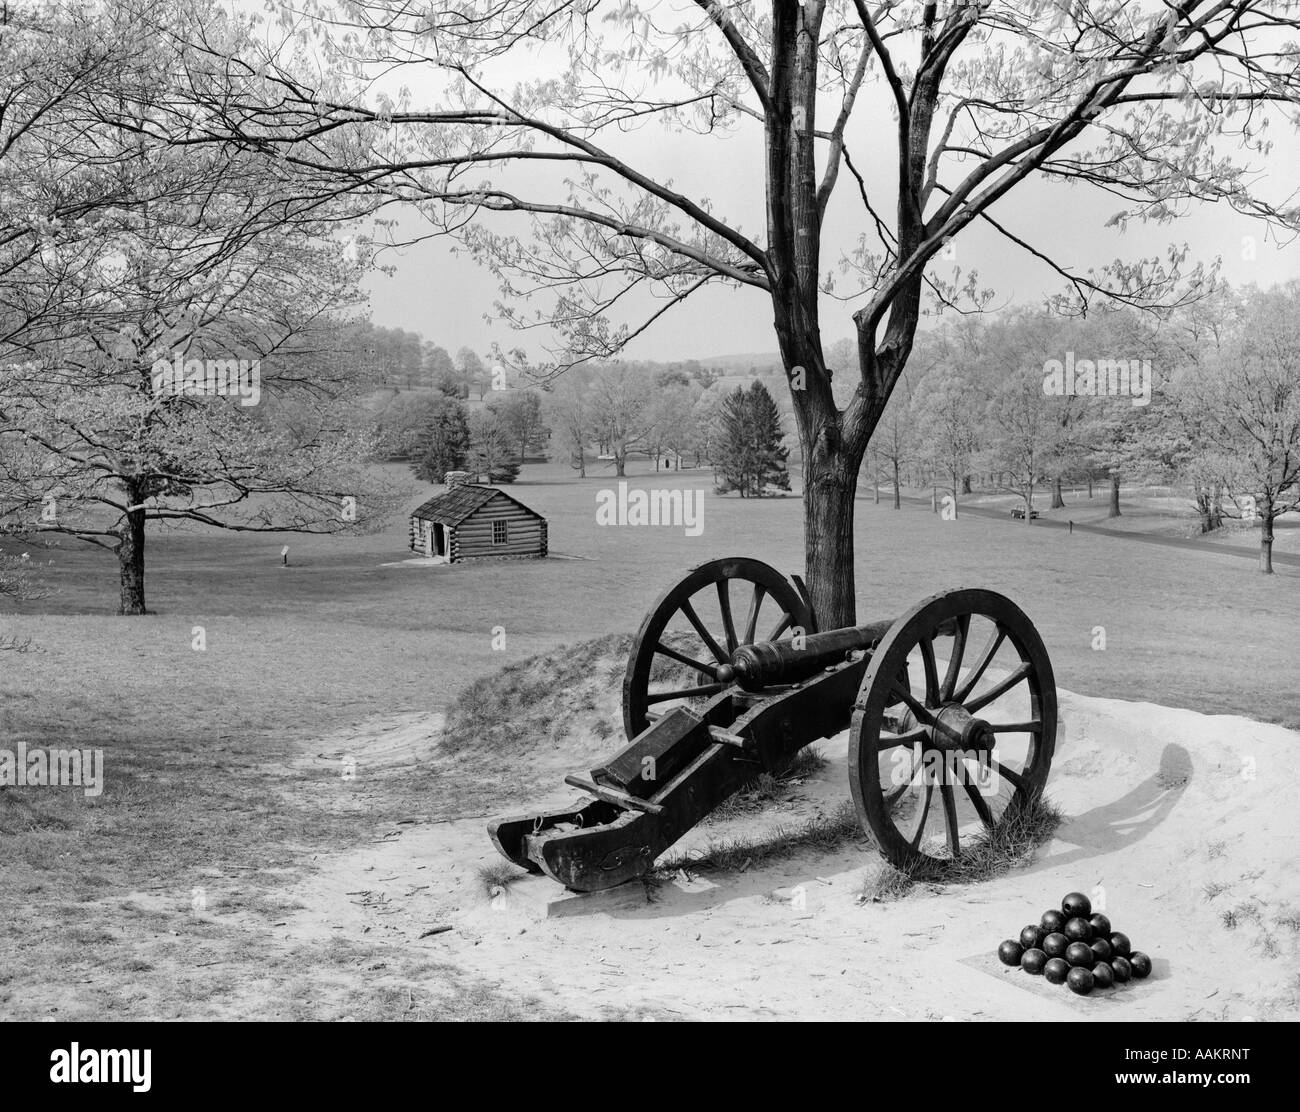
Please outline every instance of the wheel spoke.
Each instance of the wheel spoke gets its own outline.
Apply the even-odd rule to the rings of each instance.
[[[990,637],[963,685],[952,696],[952,701],[959,703],[964,703],[979,681],[1007,635],[999,625]]]
[[[781,619],[768,635],[766,641],[775,641],[787,629],[791,627],[792,623],[792,616],[788,613],[783,613]]]
[[[948,844],[953,858],[957,857],[960,853],[960,847],[956,809],[955,793],[951,784],[945,782],[940,784],[940,792],[944,810]]]
[[[655,648],[656,653],[665,655],[693,669],[716,679],[718,670],[716,665],[699,661],[685,655],[658,641]]]
[[[934,650],[933,639],[928,637],[923,637],[917,642],[922,658],[925,683],[925,697],[927,704],[938,705],[939,701],[939,688]]]
[[[730,580],[724,578],[717,581],[716,586],[724,628],[727,649],[729,653],[735,650],[738,644],[731,607],[730,590]]]
[[[899,798],[914,785],[917,770],[923,764],[913,750],[911,767],[904,783],[896,788],[884,797],[886,809],[891,811]]]
[[[1019,733],[1023,732],[1037,734],[1042,732],[1042,722],[1038,718],[1028,721],[1005,723],[995,723],[989,724],[989,731],[995,734],[1006,733]]]
[[[952,646],[947,669],[940,691],[940,701],[945,702],[951,698],[959,675],[970,627],[971,614],[965,613],[957,617]]]
[[[1024,789],[1024,781],[1021,774],[994,760],[993,767],[1001,777],[1005,777],[1013,786],[1018,791]]]
[[[924,724],[933,726],[936,722],[936,718],[928,708],[919,702],[907,691],[896,685],[892,690],[892,694],[905,703],[917,718]]]
[[[743,644],[753,644],[756,632],[759,613],[766,591],[762,585],[755,583],[746,622]]]
[[[689,600],[683,600],[680,607],[680,611],[687,619],[709,650],[720,663],[730,663],[730,654],[722,648],[704,626]]]
[[[978,784],[972,783],[969,778],[963,777],[963,786],[982,822],[989,827],[993,826],[994,819],[988,804],[979,788]]]
[[[717,693],[729,686],[721,683],[714,683],[658,693],[648,693],[646,699],[647,704],[654,704],[677,698],[689,698]]]
[[[975,713],[1007,692],[1030,674],[1032,670],[1032,664],[1022,662],[1019,666],[1000,681],[977,697],[966,702],[966,708],[971,714]]]
[[[908,845],[914,850],[918,848],[923,837],[933,793],[933,780],[928,778],[925,781],[925,795],[917,826]]]
[[[913,745],[919,741],[924,741],[929,735],[929,730],[924,727],[919,727],[895,736],[881,736],[879,740],[878,749],[880,751],[897,747],[901,745]]]

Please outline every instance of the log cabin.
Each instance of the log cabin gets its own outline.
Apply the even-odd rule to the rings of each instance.
[[[471,559],[511,557],[545,557],[547,553],[547,522],[543,517],[498,488],[459,481],[451,476],[448,491],[425,502],[412,512],[409,525],[409,548],[427,557],[441,557],[449,563]]]

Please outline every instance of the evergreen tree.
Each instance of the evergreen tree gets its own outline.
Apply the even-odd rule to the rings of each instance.
[[[788,450],[782,443],[784,435],[781,423],[781,416],[775,400],[762,382],[755,380],[745,398],[751,414],[755,471],[755,495],[761,497],[766,486],[773,486],[788,491],[790,486],[787,464]]]
[[[755,463],[751,445],[753,440],[750,411],[743,388],[737,386],[722,402],[720,417],[720,434],[714,458],[715,469],[718,475],[718,492],[724,494],[735,489],[743,499],[749,495]]]
[[[424,350],[424,372],[429,384],[433,389],[463,400],[468,397],[469,389],[459,374],[451,357],[445,349],[435,344],[426,343]]]
[[[437,400],[417,438],[412,468],[417,478],[432,483],[441,483],[448,471],[463,470],[470,444],[470,432],[464,407],[454,399],[445,397]]]
[[[789,451],[783,446],[780,413],[773,398],[761,382],[755,381],[748,390],[738,387],[726,396],[721,408],[720,435],[715,459],[719,494],[735,490],[743,497],[761,497],[765,484],[790,489],[786,461]]]

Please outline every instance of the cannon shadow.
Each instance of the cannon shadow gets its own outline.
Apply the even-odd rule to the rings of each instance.
[[[1049,857],[1040,857],[1018,873],[1026,875],[1129,848],[1143,839],[1169,817],[1191,782],[1194,768],[1187,748],[1171,742],[1164,747],[1157,769],[1123,796],[1074,816],[1067,816],[1057,836],[1074,846]],[[837,876],[869,868],[884,860],[868,841],[863,840],[846,847],[820,852],[812,847],[763,865],[752,873],[699,873],[710,886],[696,891],[673,890],[669,885],[643,903],[604,910],[613,918],[641,919],[678,918],[737,900],[772,895],[773,886],[804,885],[810,908],[823,897],[818,877]],[[802,912],[792,907],[792,923]]]
[[[1118,799],[1074,816],[1068,816],[1056,836],[1075,844],[1073,849],[1038,859],[1023,872],[1031,873],[1130,847],[1143,839],[1169,817],[1192,781],[1193,766],[1189,752],[1184,746],[1169,742],[1163,749],[1158,769]]]

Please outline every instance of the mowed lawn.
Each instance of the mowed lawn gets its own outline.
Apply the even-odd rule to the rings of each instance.
[[[202,532],[151,534],[148,545],[147,618],[116,617],[116,568],[110,555],[65,540],[53,551],[52,597],[0,611],[3,631],[35,638],[43,653],[5,654],[0,682],[9,715],[28,702],[40,704],[34,726],[52,740],[61,729],[60,705],[92,711],[103,729],[170,719],[197,733],[252,728],[301,734],[340,727],[352,716],[438,707],[483,671],[566,642],[635,629],[658,593],[695,563],[723,555],[753,555],[787,572],[802,569],[801,498],[745,500],[713,495],[708,471],[633,474],[630,484],[706,490],[702,535],[691,538],[679,527],[597,527],[597,492],[617,485],[611,473],[578,480],[565,466],[537,465],[508,491],[549,518],[551,559],[440,567],[381,566],[408,558],[403,518],[377,536],[343,537]],[[1260,576],[1250,562],[972,516],[948,522],[916,505],[896,511],[865,496],[858,499],[856,568],[860,620],[889,617],[946,586],[981,585],[1006,593],[1029,613],[1047,642],[1061,685],[1077,691],[1295,723],[1300,574],[1285,566],[1272,578]],[[290,568],[279,568],[280,546],[290,545]],[[207,642],[204,652],[191,647],[199,625]],[[1093,649],[1098,627],[1105,631],[1105,650]],[[411,505],[438,489],[424,486]]]
[[[608,633],[634,631],[660,591],[702,560],[736,554],[756,556],[787,572],[802,568],[802,500],[717,498],[707,470],[656,474],[635,466],[631,484],[705,490],[703,532],[692,538],[680,527],[597,527],[597,493],[619,481],[609,472],[580,480],[564,465],[529,466],[509,492],[549,518],[552,558],[434,568],[404,566],[406,521],[397,517],[382,534],[354,538],[163,531],[147,541],[149,617],[118,618],[116,568],[111,555],[67,541],[35,558],[53,558],[50,597],[0,611],[0,634],[34,639],[31,652],[0,651],[0,744],[102,748],[108,772],[104,795],[88,801],[76,789],[0,791],[0,883],[11,896],[0,922],[12,945],[0,967],[0,1015],[44,1015],[51,967],[74,984],[86,973],[85,1014],[212,1015],[215,973],[187,982],[165,965],[203,948],[217,956],[247,949],[248,937],[187,914],[195,876],[245,876],[245,910],[272,919],[276,887],[317,853],[353,843],[385,818],[454,812],[467,786],[430,779],[359,786],[357,808],[320,810],[320,784],[282,769],[315,742],[377,716],[442,708],[470,679],[517,659]],[[1076,692],[1233,713],[1300,727],[1300,577],[1292,567],[1266,579],[1247,561],[972,516],[948,522],[915,505],[896,511],[865,496],[858,501],[856,565],[860,620],[891,617],[945,586],[981,585],[1006,593],[1026,610],[1044,636],[1060,685]],[[383,1002],[325,1002],[301,983],[301,959],[282,955],[284,982],[278,989],[228,973],[230,990],[292,1001],[263,1015],[385,1015]],[[120,898],[139,889],[165,892],[175,907],[146,911]],[[114,981],[97,981],[86,946],[129,970]],[[290,568],[278,567],[284,543],[290,546]],[[436,491],[422,485],[410,506]],[[192,647],[200,626],[206,648]]]

